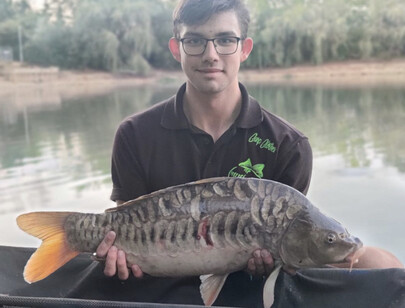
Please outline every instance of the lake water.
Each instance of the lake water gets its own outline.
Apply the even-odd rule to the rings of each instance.
[[[405,220],[405,87],[337,88],[261,85],[248,85],[249,92],[272,112],[286,119],[302,131],[309,137],[314,153],[313,179],[308,196],[311,201],[325,212],[340,221],[354,234],[361,238],[366,244],[386,248],[394,253],[405,263]],[[37,210],[101,211],[114,205],[109,199],[111,189],[110,170],[110,155],[115,130],[122,119],[155,103],[176,92],[176,87],[159,87],[155,86],[117,90],[104,95],[70,99],[65,99],[57,94],[44,96],[41,92],[25,97],[17,93],[0,97],[0,245],[23,246],[36,246],[40,242],[17,229],[15,219],[19,213]]]

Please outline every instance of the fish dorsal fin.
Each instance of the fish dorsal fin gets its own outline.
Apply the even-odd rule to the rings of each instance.
[[[218,182],[223,181],[227,179],[231,179],[228,177],[214,177],[212,178],[207,178],[203,179],[190,183],[191,184],[202,184]]]
[[[263,298],[264,308],[270,308],[274,302],[274,293],[276,281],[280,271],[282,267],[282,263],[275,268],[271,274],[267,279],[264,286],[263,293]]]
[[[131,206],[134,204],[141,202],[143,200],[155,197],[155,196],[176,190],[180,188],[181,187],[186,187],[199,185],[203,184],[214,183],[227,180],[231,178],[227,177],[215,177],[213,178],[209,178],[203,179],[196,181],[178,185],[165,188],[156,191],[149,194],[143,195],[135,199],[127,201],[117,207],[110,208],[105,210],[105,212],[113,212],[118,211],[125,207]]]
[[[200,289],[201,296],[206,307],[207,306],[212,306],[219,294],[229,274],[221,275],[210,274],[208,275],[201,275],[200,278],[201,282]]]

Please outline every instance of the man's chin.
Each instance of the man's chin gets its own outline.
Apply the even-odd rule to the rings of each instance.
[[[220,84],[217,80],[211,79],[207,79],[203,81],[195,83],[191,82],[192,86],[198,91],[205,94],[217,94],[221,92],[226,89],[226,86]]]

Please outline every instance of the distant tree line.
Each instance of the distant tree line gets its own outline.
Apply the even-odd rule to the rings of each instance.
[[[147,74],[152,68],[171,69],[179,66],[171,57],[167,47],[168,40],[172,35],[171,14],[177,0],[45,0],[45,7],[40,11],[33,11],[27,0],[0,0],[0,46],[12,46],[16,59],[18,54],[18,26],[22,31],[24,60],[30,63],[47,66],[54,65],[68,69],[91,69],[140,74]],[[252,21],[250,31],[255,43],[254,49],[245,66],[251,68],[282,67],[300,64],[320,64],[328,61],[378,58],[387,59],[405,56],[405,0],[245,0],[251,9]]]
[[[320,64],[329,61],[378,58],[387,59],[405,56],[405,1],[401,0],[264,0],[249,0],[250,5],[254,8],[253,36],[255,41],[254,51],[248,62],[249,66],[259,68],[271,66],[287,66],[304,63]]]

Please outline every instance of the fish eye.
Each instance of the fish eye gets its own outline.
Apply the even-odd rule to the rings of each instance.
[[[327,237],[327,239],[326,239],[329,244],[333,244],[336,240],[336,235],[332,233],[329,233]]]

